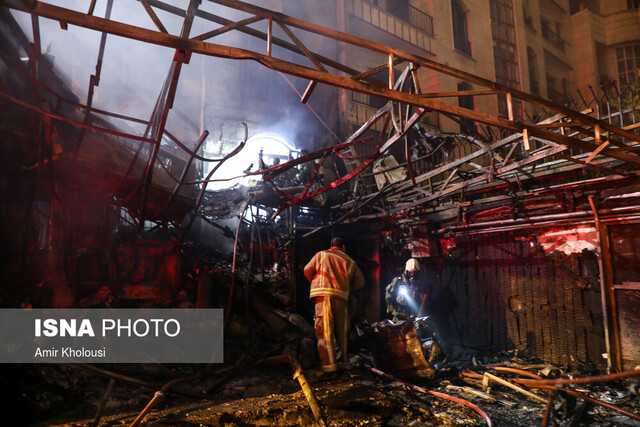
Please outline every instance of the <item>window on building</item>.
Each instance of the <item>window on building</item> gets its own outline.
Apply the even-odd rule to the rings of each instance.
[[[534,29],[533,18],[531,11],[531,7],[529,3],[529,0],[523,0],[523,11],[525,23],[529,28]]]
[[[640,85],[640,44],[623,46],[616,48],[616,58],[619,86],[631,85]]]
[[[566,78],[559,80],[551,75],[547,73],[546,78],[547,89],[548,95],[548,99],[553,102],[564,105],[568,103],[567,84]]]
[[[453,0],[451,4],[452,10],[452,24],[453,30],[454,48],[466,54],[471,55],[471,44],[469,40],[467,14],[463,6],[459,1]]]
[[[528,69],[529,73],[530,89],[533,94],[539,94],[539,85],[537,67],[537,57],[534,51],[530,46],[527,49]]]
[[[543,38],[547,41],[551,43],[557,48],[564,52],[566,43],[561,34],[562,27],[559,22],[554,24],[549,21],[545,19],[541,19],[541,30]]]
[[[636,9],[640,8],[640,0],[627,0],[627,3],[628,9]]]
[[[517,89],[520,89],[520,78],[519,59],[517,51],[515,28],[513,0],[490,0],[490,6],[495,73],[496,81],[501,84]],[[509,114],[506,96],[502,94],[498,96],[498,111],[501,117],[508,117]],[[521,105],[514,102],[513,111],[516,116],[521,115]]]
[[[474,110],[475,106],[474,97],[471,95],[459,95],[458,98],[458,105],[463,108]],[[461,119],[460,124],[460,129],[461,133],[475,133],[476,129],[475,122],[469,119]],[[467,91],[472,90],[471,85],[465,82],[461,82],[457,84],[457,91]]]

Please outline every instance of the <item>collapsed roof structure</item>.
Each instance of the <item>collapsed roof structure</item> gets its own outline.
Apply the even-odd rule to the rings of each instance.
[[[640,218],[638,107],[632,93],[605,88],[577,104],[562,105],[447,65],[431,57],[379,43],[244,2],[227,0],[191,1],[183,8],[155,0],[141,0],[125,12],[108,0],[101,18],[92,5],[58,6],[40,1],[0,1],[2,22],[0,100],[4,138],[4,226],[10,245],[2,258],[8,284],[4,305],[65,306],[104,304],[122,305],[145,301],[184,302],[186,289],[199,306],[225,305],[225,325],[232,321],[235,287],[256,312],[266,311],[252,296],[257,283],[273,285],[266,293],[277,296],[289,310],[306,314],[300,267],[330,234],[345,234],[349,241],[366,244],[355,250],[370,285],[361,308],[364,317],[375,321],[382,317],[382,294],[394,261],[407,254],[428,260],[434,298],[432,314],[447,323],[453,351],[521,349],[531,355],[560,365],[585,360],[617,370],[632,369],[640,360],[634,304],[638,288],[633,261],[637,241],[629,237]],[[255,142],[252,124],[271,119],[282,110],[256,112],[244,103],[228,111],[204,106],[218,94],[205,75],[216,73],[223,76],[214,86],[230,84],[220,62],[254,63],[280,74],[297,95],[306,117],[287,122],[320,127],[323,139],[270,152],[275,140]],[[382,106],[353,133],[341,128],[335,112],[320,114],[310,104],[315,96],[335,102],[333,87],[382,99]],[[98,42],[94,68],[88,77],[88,92],[78,97],[79,73],[89,60],[66,48],[55,50],[61,33],[75,31]],[[445,102],[462,97],[501,97],[507,104],[507,118]],[[469,84],[470,90],[424,92],[424,79],[442,73]],[[439,134],[425,125],[426,117],[437,113],[457,122],[466,133]],[[211,138],[208,115],[236,114],[230,136]],[[385,61],[374,67],[356,70],[345,59],[344,46]],[[143,69],[123,76],[137,75],[130,88],[104,75],[134,65]],[[156,84],[155,103],[142,83],[145,77]],[[240,157],[250,144],[261,149],[259,156]],[[196,284],[184,285],[189,274]],[[231,261],[231,272],[220,270]],[[201,68],[187,66],[199,60]]]

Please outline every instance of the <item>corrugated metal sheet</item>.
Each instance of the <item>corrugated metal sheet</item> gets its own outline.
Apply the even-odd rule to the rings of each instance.
[[[525,354],[558,364],[574,365],[579,361],[590,361],[603,365],[604,341],[599,289],[593,276],[598,272],[596,254],[588,251],[566,255],[562,253],[546,254],[538,243],[529,236],[516,236],[512,232],[498,235],[456,238],[456,248],[436,267],[442,280],[434,281],[430,307],[438,320],[448,332],[449,339],[463,350],[496,351],[519,349]],[[455,299],[444,304],[447,295]]]

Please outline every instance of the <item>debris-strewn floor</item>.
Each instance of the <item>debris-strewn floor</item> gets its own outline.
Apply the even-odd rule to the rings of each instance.
[[[218,367],[211,375],[171,387],[178,395],[165,393],[159,404],[148,414],[142,425],[167,426],[289,426],[314,425],[314,417],[289,365],[272,365],[238,364],[234,367]],[[353,367],[330,381],[317,381],[312,370],[304,371],[324,414],[328,426],[376,426],[485,425],[485,421],[473,410],[460,404],[409,389],[403,382],[382,378],[361,367]],[[109,382],[107,377],[67,366],[51,365],[24,365],[11,367],[11,381],[16,393],[14,410],[24,418],[12,425],[31,424],[41,426],[62,425],[79,426],[92,425],[96,412]],[[541,401],[536,401],[500,384],[491,382],[485,394],[482,390],[482,380],[460,376],[461,369],[452,368],[440,374],[442,378],[427,382],[412,380],[425,388],[461,398],[473,403],[487,413],[496,426],[540,426],[547,406]],[[163,383],[172,378],[185,377],[205,370],[204,366],[192,365],[159,366],[155,365],[113,365],[108,368],[129,377],[141,379],[147,387],[117,380],[103,410],[100,425],[129,425],[143,409]],[[584,405],[583,401],[557,392],[552,409],[550,425],[640,426],[640,422],[597,405]],[[608,383],[582,384],[571,388],[635,414],[640,414],[640,400],[637,380],[627,379]],[[528,365],[519,360],[504,360],[504,365],[525,367],[529,372],[561,377],[570,375],[558,369],[545,369],[545,365]],[[507,379],[516,375],[493,370],[494,375]],[[529,389],[546,401],[548,391]],[[473,372],[484,373],[483,368],[471,368]],[[207,400],[196,398],[207,395]]]

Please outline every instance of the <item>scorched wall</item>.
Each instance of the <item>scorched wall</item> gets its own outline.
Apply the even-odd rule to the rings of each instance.
[[[518,350],[529,356],[537,357],[551,363],[575,366],[577,362],[590,361],[600,365],[607,364],[601,354],[606,353],[604,337],[597,256],[593,251],[567,255],[560,253],[545,254],[533,236],[520,236],[513,233],[455,237],[456,247],[438,262],[431,265],[431,293],[430,314],[435,316],[450,352]]]

